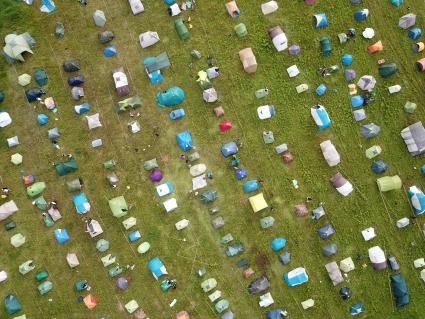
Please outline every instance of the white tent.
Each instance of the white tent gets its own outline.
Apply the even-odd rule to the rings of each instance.
[[[267,15],[274,12],[278,9],[278,3],[275,1],[274,0],[261,4],[261,9],[263,14],[266,15]]]
[[[142,0],[129,0],[129,3],[133,14],[136,15],[140,13],[144,12],[144,7],[141,1]]]
[[[62,218],[62,217],[59,210],[54,208],[53,206],[48,209],[48,213],[54,222],[55,222],[60,219]]]
[[[141,125],[139,121],[135,120],[134,120],[130,122],[129,121],[128,126],[129,130],[133,133],[136,133],[140,131],[141,129]]]
[[[102,263],[104,267],[107,267],[112,264],[115,263],[116,259],[116,256],[112,255],[113,254],[109,254],[101,258]]]
[[[189,225],[190,221],[186,219],[183,219],[181,220],[175,224],[175,226],[177,230],[181,230],[185,228]]]
[[[338,285],[340,283],[344,280],[341,272],[336,262],[335,261],[325,265],[325,267],[332,282],[334,286]]]
[[[78,266],[80,264],[77,255],[74,253],[68,253],[66,257],[67,262],[70,268],[74,268]]]
[[[264,106],[259,106],[257,109],[257,114],[260,120],[268,119],[274,116],[275,114],[275,110],[273,105],[262,105]]]
[[[192,179],[192,190],[196,190],[201,189],[207,186],[208,185],[206,179],[206,174],[203,174],[199,176]]]
[[[378,246],[374,246],[368,250],[368,255],[374,269],[377,270],[381,270],[386,268],[387,267],[385,254],[383,250]]]
[[[274,300],[270,292],[269,292],[265,294],[261,296],[260,295],[260,299],[259,303],[260,307],[264,307],[264,308],[269,306],[274,303]]]
[[[414,261],[414,267],[417,268],[421,268],[425,266],[425,259],[423,258],[419,258],[415,260]]]
[[[207,168],[205,164],[199,163],[201,164],[197,164],[191,167],[189,171],[191,176],[194,177],[195,177],[202,174],[206,171]]]
[[[203,97],[204,101],[208,103],[212,103],[218,100],[218,98],[216,90],[214,88],[210,88],[203,91]]]
[[[93,15],[94,23],[95,21],[96,26],[103,27],[106,23],[106,18],[104,12],[100,10],[96,10]]]
[[[355,269],[355,266],[353,261],[351,257],[349,257],[340,261],[340,262],[339,268],[345,273],[347,273]]]
[[[7,143],[9,148],[16,146],[20,144],[18,137],[19,136],[12,136],[14,137],[7,138]]]
[[[99,115],[99,113],[94,114],[89,116],[86,116],[88,127],[90,130],[99,127],[103,126],[102,125],[100,122]]]
[[[149,31],[148,31],[139,35],[139,40],[142,47],[142,48],[146,48],[155,44],[160,41],[160,40],[159,36],[157,32]]]
[[[7,278],[8,277],[6,272],[4,271],[0,271],[0,282],[2,282],[6,280]]]
[[[13,214],[18,211],[18,208],[13,200],[12,200],[5,203],[0,206],[0,221],[5,219],[12,215]]]
[[[376,84],[376,80],[373,76],[369,75],[365,75],[361,77],[357,83],[357,86],[363,90],[372,91]]]
[[[122,222],[122,223],[125,229],[127,230],[136,225],[137,221],[138,220],[134,217],[130,217],[126,219]]]
[[[20,233],[14,235],[10,238],[10,242],[13,247],[17,248],[23,245],[26,241],[26,237]]]
[[[313,299],[310,299],[306,300],[302,302],[301,303],[302,306],[304,310],[308,309],[314,306],[315,302]]]
[[[290,78],[295,77],[300,74],[300,72],[297,66],[295,65],[293,65],[288,68],[287,67],[287,72]]]
[[[324,157],[329,166],[332,167],[338,165],[340,162],[340,156],[335,147],[330,140],[327,140],[319,144],[321,148]]]
[[[169,12],[171,16],[176,16],[180,14],[181,12],[181,10],[178,4],[176,3],[175,3],[169,7]]]
[[[376,237],[375,229],[372,227],[370,227],[361,231],[362,235],[365,241],[368,241]]]
[[[371,39],[375,36],[375,32],[373,28],[365,28],[365,29],[362,33],[363,37],[367,39]]]
[[[103,230],[99,222],[93,219],[91,219],[86,225],[86,229],[90,236],[93,238],[103,233]]]
[[[23,74],[18,77],[18,81],[19,85],[23,86],[23,87],[29,84],[30,84],[31,80],[31,76],[28,74],[25,73]]]
[[[0,128],[6,127],[7,126],[12,123],[12,120],[8,112],[2,111],[4,112],[0,112]]]
[[[173,189],[172,188],[168,182],[161,184],[156,187],[156,191],[158,196],[162,197],[167,195],[171,193],[172,193]]]
[[[164,202],[163,201],[163,205],[167,213],[174,211],[178,207],[177,204],[177,200],[175,198],[171,198]]]

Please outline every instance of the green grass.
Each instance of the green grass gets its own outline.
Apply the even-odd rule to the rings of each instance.
[[[242,278],[241,270],[236,267],[237,258],[228,258],[219,242],[221,237],[230,232],[247,247],[245,253],[257,275],[265,273],[271,278],[271,292],[278,307],[288,308],[291,318],[347,318],[350,302],[343,302],[338,295],[339,286],[333,287],[323,267],[327,263],[362,254],[365,258],[348,277],[353,293],[352,302],[363,301],[367,307],[363,318],[420,318],[425,310],[424,287],[412,260],[425,256],[421,221],[402,230],[395,229],[395,220],[412,214],[405,191],[396,191],[380,194],[364,150],[377,143],[384,149],[381,158],[389,164],[388,175],[400,174],[405,186],[425,184],[419,169],[424,159],[410,157],[399,134],[402,128],[424,118],[423,75],[415,70],[414,62],[421,56],[413,54],[405,31],[398,28],[398,18],[407,12],[407,5],[418,15],[417,24],[423,28],[423,1],[408,1],[400,8],[392,7],[388,1],[363,1],[372,13],[366,22],[356,23],[351,16],[358,7],[343,1],[323,0],[311,8],[301,1],[279,1],[280,11],[264,18],[259,8],[262,1],[238,1],[242,15],[233,21],[225,12],[222,1],[199,1],[196,11],[183,14],[192,18],[191,38],[185,42],[180,41],[161,1],[145,1],[146,13],[133,17],[126,1],[91,1],[86,7],[79,6],[77,1],[56,1],[58,11],[51,15],[41,14],[36,6],[15,6],[4,0],[0,5],[1,37],[12,31],[31,33],[38,42],[33,55],[24,63],[11,66],[0,64],[6,72],[0,83],[7,94],[2,106],[10,112],[15,123],[1,131],[0,164],[3,183],[11,188],[20,210],[13,218],[19,226],[11,232],[0,231],[0,267],[9,272],[10,280],[0,285],[0,298],[11,292],[17,294],[28,318],[131,318],[122,309],[122,305],[134,298],[151,318],[173,318],[176,312],[185,309],[196,319],[219,318],[193,271],[205,265],[209,276],[217,278],[219,288],[238,318],[261,318],[267,311],[258,307],[258,296],[248,296],[246,289],[250,281]],[[94,241],[84,234],[84,224],[76,214],[64,182],[72,177],[57,177],[49,163],[60,158],[60,153],[74,153],[80,166],[78,173],[85,181],[85,191],[92,205],[91,216],[101,222],[113,253],[121,265],[136,264],[135,270],[124,273],[134,279],[130,288],[123,292],[118,291],[102,265]],[[360,124],[354,122],[342,70],[323,80],[315,74],[319,66],[338,64],[343,53],[353,53],[356,75],[371,74],[378,79],[376,101],[366,107],[367,121],[380,125],[383,133],[368,142],[359,135]],[[191,180],[175,140],[175,134],[189,128],[202,160],[215,174],[209,186],[220,193],[216,204],[227,224],[217,232],[212,229],[207,208],[190,192]],[[220,144],[241,136],[244,145],[239,154],[251,178],[262,178],[266,200],[276,209],[253,214],[241,186],[219,151]],[[20,170],[48,183],[43,197],[59,201],[63,218],[56,226],[68,228],[72,240],[62,247],[53,239],[53,229],[45,228],[39,211],[31,205],[20,179]],[[397,256],[411,295],[411,304],[399,310],[394,308],[389,283],[389,271],[374,273],[367,259],[367,248],[379,244],[388,254]],[[84,86],[93,113],[100,112],[103,127],[89,132],[84,117],[75,116],[62,63],[69,58],[79,58],[87,80]],[[143,102],[140,133],[133,135],[127,131],[128,114],[117,115],[112,107],[119,99],[114,92],[111,69],[123,64],[129,77],[131,93],[140,95]],[[49,77],[48,92],[59,104],[58,120],[39,105],[28,105],[16,77],[23,73],[33,74],[38,67],[46,68]],[[125,230],[110,212],[106,200],[122,194],[133,207],[128,215],[138,217],[138,227],[153,247],[145,257],[136,253],[137,244],[128,243]],[[166,176],[175,186],[179,209],[170,215],[165,214],[143,167],[144,160],[166,157],[171,160],[160,164]],[[187,96],[183,105],[188,116],[177,122],[168,121],[168,110],[156,107],[155,93],[173,85],[183,86]],[[221,100],[208,106],[202,101],[202,92],[195,81],[197,72],[207,67],[205,56],[212,54],[221,70],[221,76],[213,82]],[[102,28],[94,27],[91,15],[96,9],[104,10],[108,20],[105,29],[115,31],[118,56],[110,59],[104,58],[96,35]],[[149,84],[141,63],[144,57],[164,51],[168,52],[173,66],[164,72],[165,81],[154,87]],[[158,255],[178,282],[178,290],[163,294],[147,269],[146,261]],[[359,35],[365,26],[374,27],[386,50],[370,56],[366,49],[370,43],[359,36],[345,45],[337,43],[337,34],[355,26]],[[267,29],[279,23],[292,43],[300,43],[302,52],[298,58],[275,52],[268,38]],[[30,258],[34,259],[38,270],[47,269],[55,288],[47,296],[38,296],[34,272],[22,277],[18,272],[18,265]],[[303,202],[307,196],[312,196],[311,210],[321,201],[325,202],[327,216],[318,222],[296,218],[292,211],[294,205]],[[76,300],[78,294],[73,289],[74,281],[87,278],[99,300],[98,306],[90,312]],[[261,136],[263,129],[273,130],[277,143],[287,143],[296,160],[288,166],[274,153],[274,145],[264,145]],[[356,186],[353,194],[343,199],[327,181],[338,169]],[[329,137],[341,154],[342,161],[338,168],[328,168],[318,144]],[[288,288],[281,278],[283,273],[303,265],[310,275],[310,282],[298,287]],[[282,266],[269,246],[275,236],[285,236],[293,259],[289,265]],[[316,103],[324,104],[334,124],[320,133],[311,118],[309,108]],[[238,50],[251,46],[259,64],[256,75],[244,74],[238,56]],[[220,134],[211,109],[221,104],[234,126],[228,133]],[[102,162],[111,158],[116,160],[120,184],[115,190],[108,186]],[[162,41],[150,49],[141,49],[137,35],[148,30],[158,31]],[[378,76],[378,58],[397,63],[400,72],[386,80]],[[277,117],[260,123],[255,108],[267,102],[276,105]],[[47,128],[60,127],[62,151],[54,151],[47,138]],[[313,29],[311,15],[322,11],[327,13],[330,24],[326,29]],[[316,230],[330,221],[338,233],[326,242],[319,239]],[[325,59],[320,55],[319,38],[324,35],[331,37],[333,55]],[[339,253],[330,259],[321,256],[320,247],[331,242],[338,243]],[[27,243],[17,250],[9,244],[10,237],[18,231],[27,236]],[[360,231],[370,226],[377,228],[378,237],[369,243],[363,242]],[[276,226],[266,231],[261,230],[258,219],[271,214],[276,218]],[[64,258],[68,252],[76,252],[82,265],[71,271]],[[234,25],[241,22],[247,25],[249,36],[239,40],[232,32]],[[22,144],[15,149],[7,150],[4,139],[17,134]],[[17,151],[24,155],[23,167],[13,167],[8,158]],[[38,127],[36,117],[39,112],[47,112],[51,120],[46,127]],[[54,25],[59,20],[65,24],[65,38],[54,38]],[[254,90],[268,86],[271,93],[265,100],[255,100]],[[408,100],[418,103],[418,110],[412,115],[404,114],[403,105]],[[174,223],[183,218],[191,220],[189,228],[181,232],[174,230]],[[302,74],[289,80],[285,69],[296,63]],[[313,90],[322,81],[330,91],[318,99]],[[314,309],[303,311],[299,303],[309,298],[317,300]],[[400,93],[390,96],[386,87],[398,83],[403,87]],[[295,86],[308,82],[311,91],[296,95]],[[96,138],[103,138],[104,147],[91,150],[89,143]],[[189,55],[194,48],[205,57],[195,62]],[[257,254],[266,255],[265,265],[256,265]],[[152,131],[156,125],[162,129],[157,139]],[[292,186],[292,178],[301,184],[297,191]],[[167,306],[175,297],[178,301],[174,309]],[[13,18],[16,14],[24,18],[21,22]],[[0,317],[10,318],[3,312]]]

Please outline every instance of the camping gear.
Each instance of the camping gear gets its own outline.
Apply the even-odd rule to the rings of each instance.
[[[319,144],[321,148],[324,157],[329,166],[332,167],[338,165],[340,162],[340,156],[335,147],[330,140],[327,140]]]
[[[353,186],[352,185],[348,180],[343,177],[341,173],[337,172],[335,175],[331,177],[330,181],[331,183],[340,194],[344,196],[348,196],[353,190]]]
[[[244,37],[248,35],[248,32],[245,24],[243,23],[238,23],[234,28],[234,30],[237,36],[240,38]]]
[[[287,38],[285,34],[279,25],[268,30],[268,32],[270,39],[271,39],[274,46],[277,51],[280,52],[288,48],[288,42]]]
[[[8,315],[13,315],[22,310],[22,306],[19,301],[16,295],[10,294],[4,297],[4,307]]]
[[[58,21],[57,21],[55,25],[55,36],[58,38],[62,38],[64,37],[65,29],[64,24],[62,22]]]
[[[236,3],[236,1],[231,1],[225,4],[225,6],[226,10],[231,17],[234,18],[238,17],[240,15],[240,11]]]
[[[340,283],[344,281],[342,274],[336,262],[333,262],[326,264],[325,267],[328,273],[328,275],[332,282],[334,286],[336,286]]]
[[[374,173],[379,174],[383,173],[387,170],[388,166],[385,162],[381,160],[376,160],[378,161],[374,161],[371,166],[371,169]]]
[[[34,261],[32,260],[27,260],[27,261],[21,264],[18,268],[19,272],[23,275],[24,275],[33,270],[34,269],[35,269]]]
[[[408,150],[411,156],[416,156],[422,154],[425,150],[425,129],[422,124],[422,122],[417,122],[405,128],[401,131],[401,135],[405,142]]]
[[[397,67],[396,64],[392,63],[393,64],[383,64],[379,66],[379,73],[381,76],[382,77],[388,77],[395,73],[397,71]]]
[[[114,38],[115,37],[113,32],[111,31],[102,31],[104,32],[100,32],[98,37],[101,44],[104,44],[113,40]]]
[[[117,95],[120,96],[126,96],[128,95],[130,91],[127,77],[125,73],[124,72],[124,68],[122,67],[117,67],[119,68],[115,68],[112,72],[112,74],[114,81]]]
[[[403,29],[407,29],[416,24],[416,14],[410,13],[409,14],[403,15],[399,20],[399,27]]]
[[[10,238],[10,242],[13,247],[17,248],[21,246],[25,243],[26,239],[26,237],[20,233],[14,235]]]
[[[160,107],[172,106],[180,104],[184,100],[185,96],[185,94],[182,88],[178,87],[172,87],[164,91],[160,92],[157,93],[156,98],[157,102]]]
[[[387,264],[385,254],[382,249],[378,246],[374,246],[368,250],[368,255],[374,269],[375,270],[382,270],[386,268]]]
[[[104,12],[100,10],[96,10],[93,15],[93,18],[96,26],[100,27],[104,27],[104,26],[106,23],[106,18]]]
[[[315,25],[316,28],[322,28],[327,26],[328,25],[327,18],[325,13],[318,13],[314,15],[313,18]]]
[[[53,287],[53,283],[49,281],[44,281],[44,282],[40,284],[37,288],[40,294],[43,295],[49,292]]]
[[[188,29],[181,18],[179,18],[175,20],[175,28],[181,40],[185,40],[188,39],[190,34]]]
[[[409,304],[410,300],[406,282],[403,275],[400,272],[399,274],[393,275],[390,276],[392,292],[393,295],[395,300],[396,307],[401,307],[406,305]]]
[[[1,205],[0,206],[0,221],[3,220],[7,219],[8,217],[12,215],[19,210],[18,209],[18,208],[13,200],[9,200],[11,201],[6,202]]]
[[[3,48],[3,54],[8,64],[12,64],[18,61],[23,62],[25,61],[23,55],[25,53],[29,53],[33,54],[32,48],[33,48],[36,42],[35,41],[28,32],[21,34],[10,34],[6,35],[5,40],[5,45]]]
[[[267,15],[272,13],[276,11],[278,8],[278,4],[276,1],[272,0],[261,4],[261,8],[263,15]]]
[[[323,55],[324,56],[328,56],[330,55],[332,51],[331,44],[329,38],[324,36],[325,37],[320,38],[320,41],[321,51]]]
[[[380,127],[377,125],[373,123],[368,124],[364,125],[363,125],[360,130],[361,135],[365,138],[368,139],[372,138],[376,136],[380,133]]]
[[[70,238],[66,229],[65,228],[63,229],[55,229],[54,231],[54,235],[56,239],[59,244],[65,244],[68,240],[69,242]]]
[[[188,131],[184,131],[177,134],[176,137],[177,142],[181,150],[185,151],[189,151],[193,146],[192,138],[190,132]]]
[[[397,175],[393,175],[395,176],[385,176],[377,179],[377,182],[378,188],[381,192],[385,192],[393,190],[400,189],[402,186],[402,182],[399,176]]]
[[[411,204],[414,210],[415,215],[419,215],[424,213],[425,211],[425,195],[421,189],[419,187],[415,186],[410,186],[407,191]]]
[[[310,111],[313,118],[317,126],[322,130],[330,126],[331,122],[331,121],[327,112],[324,106],[318,104],[318,105],[311,107]]]
[[[252,48],[246,48],[244,49],[239,51],[239,56],[244,68],[245,72],[250,74],[251,73],[255,73],[257,69],[257,63],[256,59],[252,50]]]
[[[291,270],[290,272],[284,273],[283,278],[286,283],[290,287],[302,284],[308,281],[309,278],[307,273],[305,269],[301,267]]]
[[[129,0],[129,2],[133,15],[136,15],[140,13],[144,12],[144,7],[141,1],[142,0]]]

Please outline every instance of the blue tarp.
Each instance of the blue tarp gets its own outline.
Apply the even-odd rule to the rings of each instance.
[[[300,268],[293,269],[293,270],[284,274],[283,278],[289,287],[295,286],[307,282],[309,277],[308,276],[305,270],[305,269],[300,267]]]
[[[162,75],[160,70],[155,71],[150,73],[147,71],[146,66],[147,65],[150,63],[151,63],[157,59],[154,57],[148,57],[143,60],[144,65],[150,81],[150,83],[154,85],[159,83],[163,81],[164,79],[164,77]]]
[[[355,108],[363,106],[364,100],[362,96],[360,95],[355,95],[357,96],[352,96],[351,99],[351,103],[353,108]]]
[[[148,267],[154,277],[158,280],[162,275],[166,275],[167,273],[167,272],[163,263],[162,262],[158,257],[154,257],[154,258],[150,260],[147,264]]]
[[[186,131],[179,133],[176,135],[176,139],[180,148],[184,151],[189,151],[193,146],[192,139],[189,131]]]
[[[362,10],[357,10],[354,14],[354,19],[357,21],[365,21],[369,14],[369,10],[367,9],[360,9]]]
[[[328,238],[335,233],[335,231],[332,225],[328,224],[326,225],[325,225],[318,230],[319,235],[322,239],[326,239]]]
[[[246,169],[242,168],[236,170],[235,175],[238,181],[239,180],[246,178],[248,176],[247,171]]]
[[[73,196],[73,202],[77,211],[78,214],[83,214],[88,212],[89,210],[87,206],[89,204],[88,200],[86,196],[83,192],[81,192],[78,194]]]
[[[66,229],[55,229],[54,232],[55,237],[57,241],[59,244],[63,244],[68,241],[70,240],[70,238],[68,234]]]
[[[286,246],[286,239],[282,237],[278,237],[274,239],[271,244],[271,248],[276,252],[282,249]]]
[[[238,148],[235,142],[232,141],[225,144],[221,147],[221,153],[222,153],[224,157],[228,157],[233,155],[237,153],[238,152]]]
[[[48,116],[44,114],[39,114],[37,117],[37,121],[39,125],[44,125],[48,123]]]
[[[256,180],[249,180],[243,184],[243,188],[244,192],[249,193],[258,190],[260,186],[259,182]]]
[[[372,163],[371,169],[374,173],[379,174],[380,174],[386,171],[388,167],[388,166],[385,162],[381,160],[377,160]]]
[[[116,47],[112,45],[113,46],[110,46],[106,47],[103,51],[104,56],[107,57],[112,57],[116,55],[117,51],[116,52]]]
[[[172,87],[167,90],[160,92],[157,93],[156,97],[158,105],[162,107],[178,105],[179,104],[184,101],[185,95],[185,94],[182,88],[178,87]]]
[[[408,196],[415,213],[417,215],[423,214],[425,211],[425,194],[416,186],[412,186],[408,188]]]

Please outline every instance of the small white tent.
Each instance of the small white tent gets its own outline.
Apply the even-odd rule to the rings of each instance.
[[[104,12],[100,10],[96,10],[93,15],[93,18],[96,26],[102,27],[104,26],[106,22],[106,18]]]
[[[142,48],[146,48],[155,44],[160,41],[160,40],[159,36],[157,32],[149,31],[148,31],[139,35],[139,40],[142,47]]]
[[[0,206],[0,221],[5,219],[12,215],[13,214],[18,211],[18,208],[13,200],[12,200],[5,203]]]
[[[141,1],[142,0],[129,0],[129,3],[133,14],[136,15],[140,13],[144,12],[144,7]]]
[[[330,140],[327,140],[319,144],[321,148],[324,157],[329,166],[332,167],[338,165],[340,162],[340,156],[335,147]]]
[[[67,262],[70,268],[74,268],[78,266],[80,264],[77,255],[74,253],[68,253],[66,257]]]
[[[274,12],[278,9],[278,3],[275,1],[274,0],[261,4],[261,9],[263,14],[266,15],[270,14]]]
[[[99,113],[96,113],[96,114],[90,116],[86,116],[88,127],[90,130],[99,127],[103,126],[102,125],[100,122],[99,115]]]
[[[368,255],[374,269],[377,270],[382,270],[386,268],[387,267],[385,254],[382,249],[378,246],[374,246],[368,250]]]
[[[347,273],[355,269],[355,266],[353,261],[351,257],[349,257],[340,261],[340,266],[339,266],[342,272]]]

